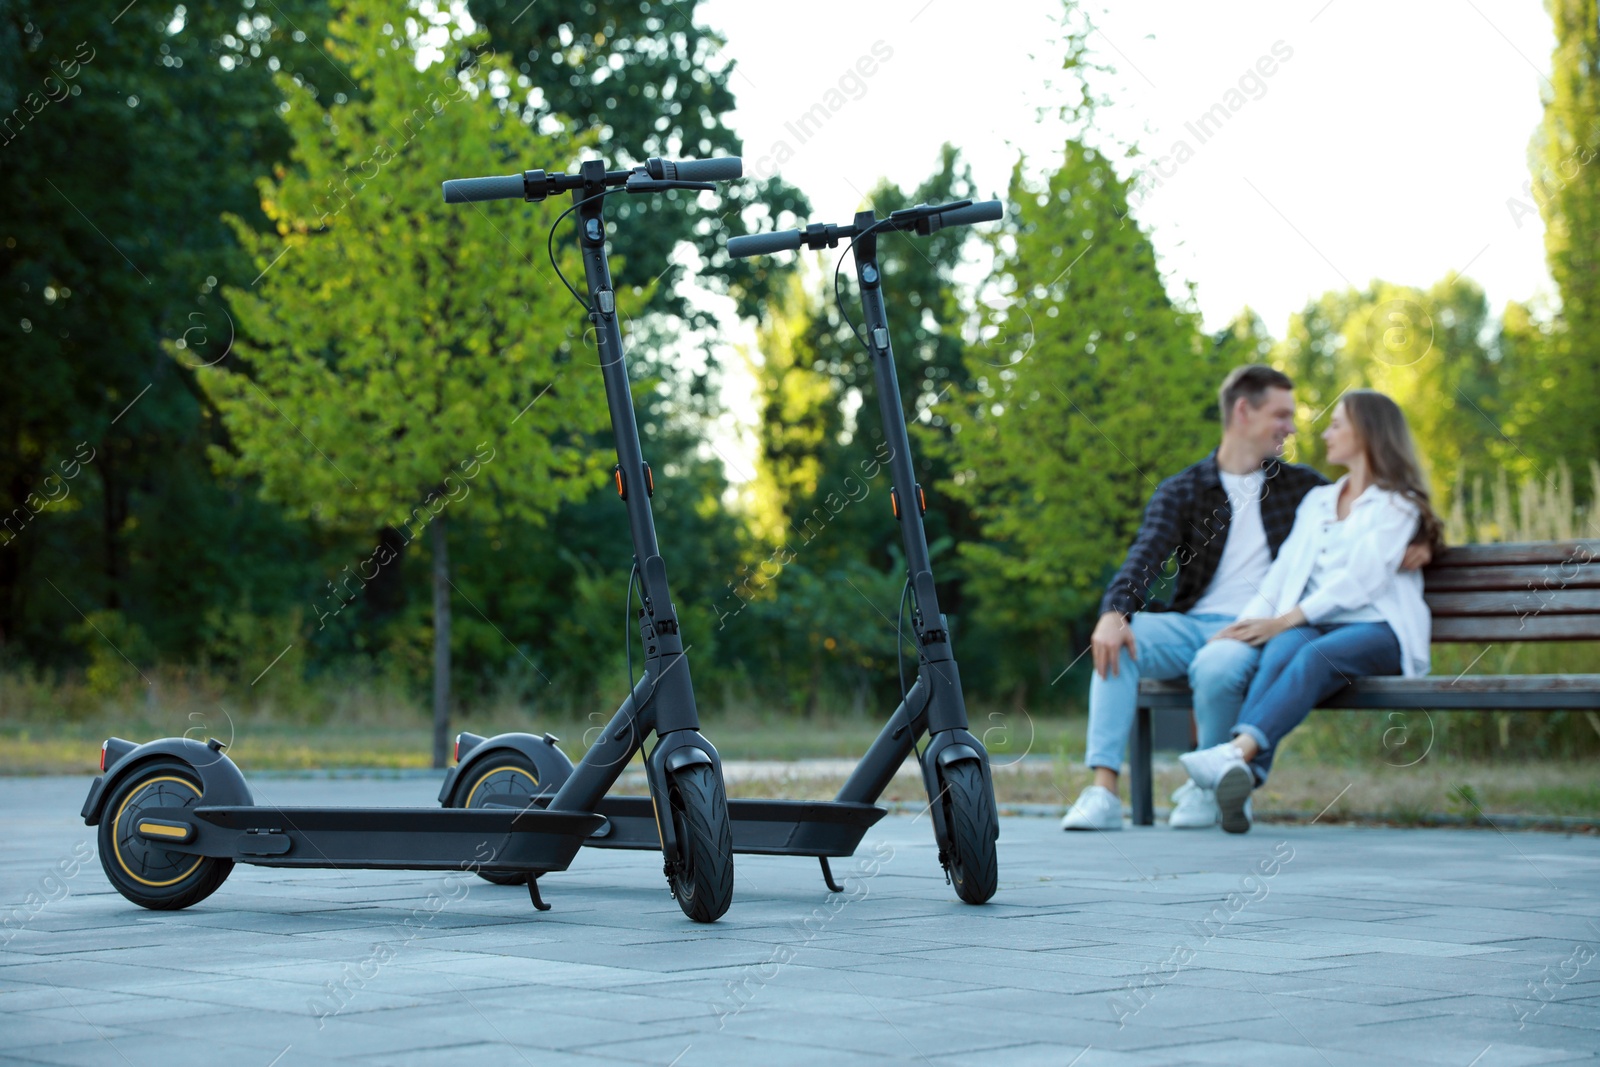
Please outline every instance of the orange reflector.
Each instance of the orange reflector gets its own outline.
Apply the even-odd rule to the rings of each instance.
[[[614,475],[618,494],[621,499],[626,500],[626,495],[625,486],[623,474],[619,463],[614,469]]]
[[[921,512],[925,514],[927,505],[924,492],[921,486],[919,484],[917,488]]]
[[[653,497],[653,471],[649,465],[645,463],[644,468],[646,476],[647,488],[647,495]]]
[[[891,488],[891,502],[893,514],[896,519],[900,519],[900,509],[897,494],[893,488]]]

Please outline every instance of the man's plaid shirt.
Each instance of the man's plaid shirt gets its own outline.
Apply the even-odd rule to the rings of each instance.
[[[1220,562],[1232,514],[1213,454],[1160,483],[1148,503],[1139,532],[1125,561],[1104,594],[1100,611],[1119,611],[1126,615],[1142,610],[1187,612],[1203,596]],[[1290,532],[1299,503],[1311,488],[1328,483],[1326,478],[1310,467],[1269,459],[1262,464],[1264,475],[1260,508],[1269,551],[1274,558]],[[1169,561],[1176,566],[1177,588],[1171,604],[1149,604],[1148,599],[1152,584],[1171,573]]]

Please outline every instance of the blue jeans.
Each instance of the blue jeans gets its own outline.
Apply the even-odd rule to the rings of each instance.
[[[1401,654],[1397,636],[1386,622],[1296,627],[1277,636],[1265,644],[1258,671],[1251,685],[1232,735],[1249,735],[1261,748],[1251,766],[1258,786],[1266,781],[1276,746],[1306,718],[1312,708],[1360,676],[1401,674]]]
[[[1138,659],[1131,658],[1126,648],[1121,649],[1118,675],[1103,679],[1093,672],[1090,685],[1086,765],[1121,772],[1136,711],[1138,686],[1141,678],[1168,680],[1187,678],[1194,693],[1193,706],[1201,748],[1227,741],[1259,658],[1259,650],[1234,640],[1210,642],[1212,636],[1234,620],[1222,615],[1187,615],[1175,612],[1136,612],[1130,618]]]

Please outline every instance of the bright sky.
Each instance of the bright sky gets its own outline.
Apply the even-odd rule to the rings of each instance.
[[[1135,205],[1172,279],[1194,282],[1207,328],[1218,328],[1248,303],[1280,337],[1292,312],[1329,288],[1365,285],[1373,278],[1426,287],[1454,268],[1482,284],[1494,311],[1549,287],[1537,214],[1517,226],[1505,203],[1528,181],[1527,146],[1541,115],[1539,92],[1554,41],[1549,17],[1535,0],[1282,0],[1220,4],[1146,0],[1094,12],[1093,49],[1118,71],[1101,89],[1113,98],[1098,124],[1153,155],[1172,155],[1180,139],[1194,152]],[[845,221],[879,176],[912,186],[932,171],[941,142],[960,146],[984,193],[1002,194],[1019,151],[1046,167],[1063,141],[1063,126],[1036,114],[1059,103],[1058,0],[995,0],[978,6],[949,0],[811,0],[803,5],[706,0],[699,21],[726,34],[738,108],[729,121],[746,142],[746,174],[766,164],[809,195],[820,221]],[[1186,127],[1219,102],[1237,107],[1204,141]],[[790,129],[819,102],[832,112],[819,130]],[[1269,77],[1250,74],[1277,46]],[[857,63],[880,55],[870,76],[858,77]],[[780,142],[793,156],[774,168]]]

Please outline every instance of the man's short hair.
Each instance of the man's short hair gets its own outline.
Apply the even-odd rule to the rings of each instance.
[[[1292,390],[1294,386],[1292,379],[1284,373],[1264,364],[1247,364],[1234,369],[1225,378],[1219,390],[1219,404],[1223,427],[1228,427],[1232,411],[1241,397],[1245,398],[1253,409],[1262,406],[1267,390],[1274,388]]]

